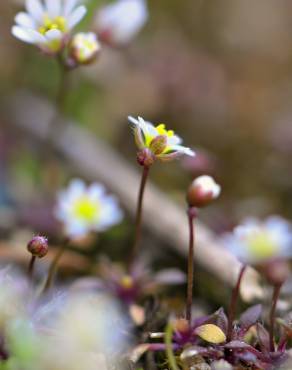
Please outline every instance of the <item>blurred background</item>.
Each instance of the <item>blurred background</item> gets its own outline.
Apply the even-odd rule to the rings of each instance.
[[[112,149],[134,166],[136,149],[127,120],[128,115],[140,115],[149,121],[166,124],[184,138],[184,142],[198,153],[196,158],[173,162],[166,165],[158,163],[153,167],[151,180],[170,197],[184,205],[185,190],[195,176],[205,173],[213,175],[223,188],[221,199],[202,214],[203,221],[219,234],[230,229],[246,215],[264,216],[276,213],[292,219],[292,174],[291,169],[292,143],[292,3],[288,0],[222,0],[218,1],[188,0],[148,0],[150,20],[129,47],[114,50],[104,47],[98,60],[94,65],[74,71],[70,78],[70,89],[64,105],[64,114],[78,125],[109,145]],[[8,100],[22,90],[53,101],[58,87],[59,73],[55,60],[43,56],[37,49],[13,38],[10,31],[15,13],[21,9],[23,1],[1,0],[0,5],[0,121],[0,227],[3,240],[12,239],[25,230],[48,233],[55,240],[57,227],[48,215],[50,197],[46,197],[43,186],[47,173],[40,152],[41,146],[20,131],[7,113]],[[114,245],[113,258],[122,256],[132,237],[132,223],[127,218],[122,224],[101,237],[104,250],[109,251],[107,245]],[[93,10],[108,2],[99,0],[87,0],[91,11],[78,29],[91,29]],[[65,184],[72,175],[79,175],[59,159],[62,168],[61,185]],[[164,263],[171,265],[176,257],[164,253]],[[161,242],[152,237],[150,229],[147,241],[155,246]],[[42,114],[35,109],[36,119],[42,121]],[[33,112],[35,107],[26,108]]]

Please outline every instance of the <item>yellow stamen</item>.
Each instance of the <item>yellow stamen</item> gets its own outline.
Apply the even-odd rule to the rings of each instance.
[[[98,215],[100,211],[98,205],[93,203],[92,202],[91,200],[86,197],[83,197],[76,202],[73,208],[73,210],[74,216],[80,219],[84,220],[88,222],[93,221]]]
[[[273,257],[277,251],[277,245],[276,245],[268,234],[263,232],[259,232],[249,236],[248,241],[248,248],[251,255],[258,259],[263,259]]]
[[[54,29],[59,30],[64,33],[67,29],[67,22],[65,18],[60,16],[56,17],[53,19],[52,19],[46,15],[45,14],[43,21],[43,25],[38,28],[39,32],[44,35],[47,31],[52,30]]]
[[[174,135],[174,131],[172,130],[166,130],[165,125],[166,124],[160,124],[156,126],[156,129],[160,135],[165,135],[169,137],[175,136]]]
[[[133,278],[131,276],[127,275],[126,275],[122,277],[121,282],[121,286],[126,289],[131,289],[133,287],[134,283]]]

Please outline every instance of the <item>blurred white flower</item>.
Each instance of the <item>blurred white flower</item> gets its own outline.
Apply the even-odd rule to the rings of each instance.
[[[92,31],[87,33],[78,33],[75,35],[73,37],[70,44],[70,54],[75,61],[79,64],[88,64],[92,62],[96,57],[101,47],[96,35]]]
[[[64,224],[66,234],[71,237],[82,237],[91,231],[103,231],[115,224],[121,221],[123,215],[114,196],[106,194],[105,189],[101,184],[94,183],[87,187],[85,183],[82,180],[76,179],[71,181],[67,189],[61,191],[58,195],[58,201],[55,210],[55,217]]]
[[[202,207],[208,204],[212,201],[219,197],[221,190],[221,186],[216,183],[212,177],[205,175],[200,176],[193,181],[189,188],[187,197],[189,202],[190,206],[195,207]]]
[[[143,118],[139,117],[137,119],[133,117],[129,116],[128,118],[134,129],[135,140],[137,145],[140,150],[149,149],[154,157],[159,159],[163,161],[171,160],[185,154],[186,155],[194,156],[195,154],[191,149],[181,145],[182,139],[176,135],[175,135],[174,131],[166,129],[164,124],[160,124],[155,127],[150,122],[146,122]]]
[[[242,262],[246,264],[254,264],[254,265],[268,262],[278,258],[288,258],[292,256],[292,226],[288,221],[278,216],[272,216],[263,221],[253,218],[248,218],[240,225],[236,227],[232,233],[226,235],[223,239],[228,249]]]
[[[116,302],[105,295],[88,293],[84,294],[70,293],[64,302],[61,310],[57,315],[49,328],[52,334],[48,338],[48,345],[42,359],[43,364],[47,364],[46,369],[51,370],[59,369],[68,370],[77,370],[84,369],[93,370],[97,369],[104,370],[113,368],[119,356],[126,350],[128,345],[125,332],[129,324],[120,311]]]
[[[16,15],[15,20],[16,25],[12,26],[12,34],[19,39],[27,43],[34,44],[38,46],[44,51],[48,53],[54,54],[60,51],[64,45],[67,35],[80,21],[84,16],[86,12],[86,8],[82,5],[78,6],[79,0],[44,0],[44,3],[40,0],[26,0],[26,12],[21,12]]]
[[[97,32],[101,40],[111,45],[116,46],[124,45],[130,42],[145,24],[148,18],[148,12],[146,2],[143,0],[119,0],[114,3],[107,5],[100,9],[97,15],[96,22]]]

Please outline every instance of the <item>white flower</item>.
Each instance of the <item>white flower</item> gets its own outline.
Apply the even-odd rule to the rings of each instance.
[[[148,12],[145,0],[119,0],[114,3],[105,6],[98,12],[96,20],[97,31],[100,39],[112,45],[123,45],[129,43],[145,24],[148,18]]]
[[[68,34],[84,16],[86,12],[86,8],[82,5],[77,7],[79,0],[44,0],[44,3],[40,0],[26,0],[26,12],[21,12],[16,15],[15,20],[16,24],[12,28],[12,34],[19,39],[25,42],[36,45],[46,52],[55,54],[60,51],[64,45],[65,39]]]
[[[80,64],[87,64],[93,61],[96,57],[101,47],[96,35],[92,31],[87,33],[77,33],[72,39],[70,46],[70,53],[76,62]]]
[[[284,219],[278,216],[272,216],[263,221],[261,221],[255,218],[247,218],[241,225],[237,226],[231,234],[227,234],[223,239],[228,249],[242,262],[246,264],[258,264],[267,262],[276,258],[287,258],[292,256],[292,225]]]
[[[221,190],[221,186],[216,183],[212,177],[205,175],[200,176],[194,180],[189,188],[188,193],[188,201],[190,206],[195,207],[202,207],[208,204],[212,201],[219,197]]]
[[[66,234],[71,237],[80,237],[84,236],[91,231],[103,231],[122,220],[122,213],[114,196],[106,195],[104,187],[100,184],[94,183],[87,187],[83,181],[78,179],[76,179],[71,181],[67,189],[60,192],[58,196],[58,202],[55,211],[56,218],[64,224]]]
[[[164,161],[173,159],[185,154],[186,155],[194,156],[195,154],[191,149],[181,145],[182,139],[176,135],[173,130],[166,130],[165,126],[164,124],[160,124],[155,127],[152,123],[146,122],[143,118],[139,117],[136,119],[130,116],[128,118],[134,129],[135,140],[137,145],[140,150],[146,149],[150,150],[154,157]]]

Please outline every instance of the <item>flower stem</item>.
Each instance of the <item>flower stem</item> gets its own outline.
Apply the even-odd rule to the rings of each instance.
[[[233,324],[234,319],[235,315],[238,298],[240,290],[240,286],[244,272],[245,272],[247,266],[246,265],[242,265],[238,277],[237,282],[233,290],[229,308],[228,315],[228,320],[227,337],[227,341],[231,340]]]
[[[173,370],[179,370],[179,369],[176,362],[175,355],[174,355],[172,342],[173,328],[171,324],[172,323],[168,323],[165,334],[165,341],[166,353],[170,369]]]
[[[32,277],[34,268],[36,257],[37,256],[32,255],[30,261],[28,268],[28,275],[31,280]]]
[[[47,279],[44,286],[43,293],[47,293],[50,288],[51,287],[53,278],[57,269],[58,263],[66,249],[69,242],[69,239],[66,239],[63,244],[61,248],[60,247],[52,262],[49,269]]]
[[[138,200],[136,212],[135,225],[135,234],[134,241],[132,249],[128,263],[128,267],[130,270],[137,254],[138,249],[140,240],[141,238],[141,234],[142,214],[143,202],[145,187],[147,180],[149,172],[150,167],[148,166],[143,166],[143,171],[141,179],[139,192],[138,196]]]
[[[193,279],[194,271],[193,273],[194,267],[193,269],[194,259],[194,219],[197,215],[197,211],[195,207],[190,207],[188,210],[189,235],[189,246],[188,263],[188,267],[187,290],[187,297],[186,314],[186,318],[188,321],[190,326],[191,326],[192,316],[192,312],[193,290]]]
[[[274,286],[274,288],[272,302],[272,306],[270,312],[270,322],[269,335],[270,351],[273,352],[275,351],[274,338],[275,318],[276,308],[279,297],[280,292],[282,284],[278,284]]]

